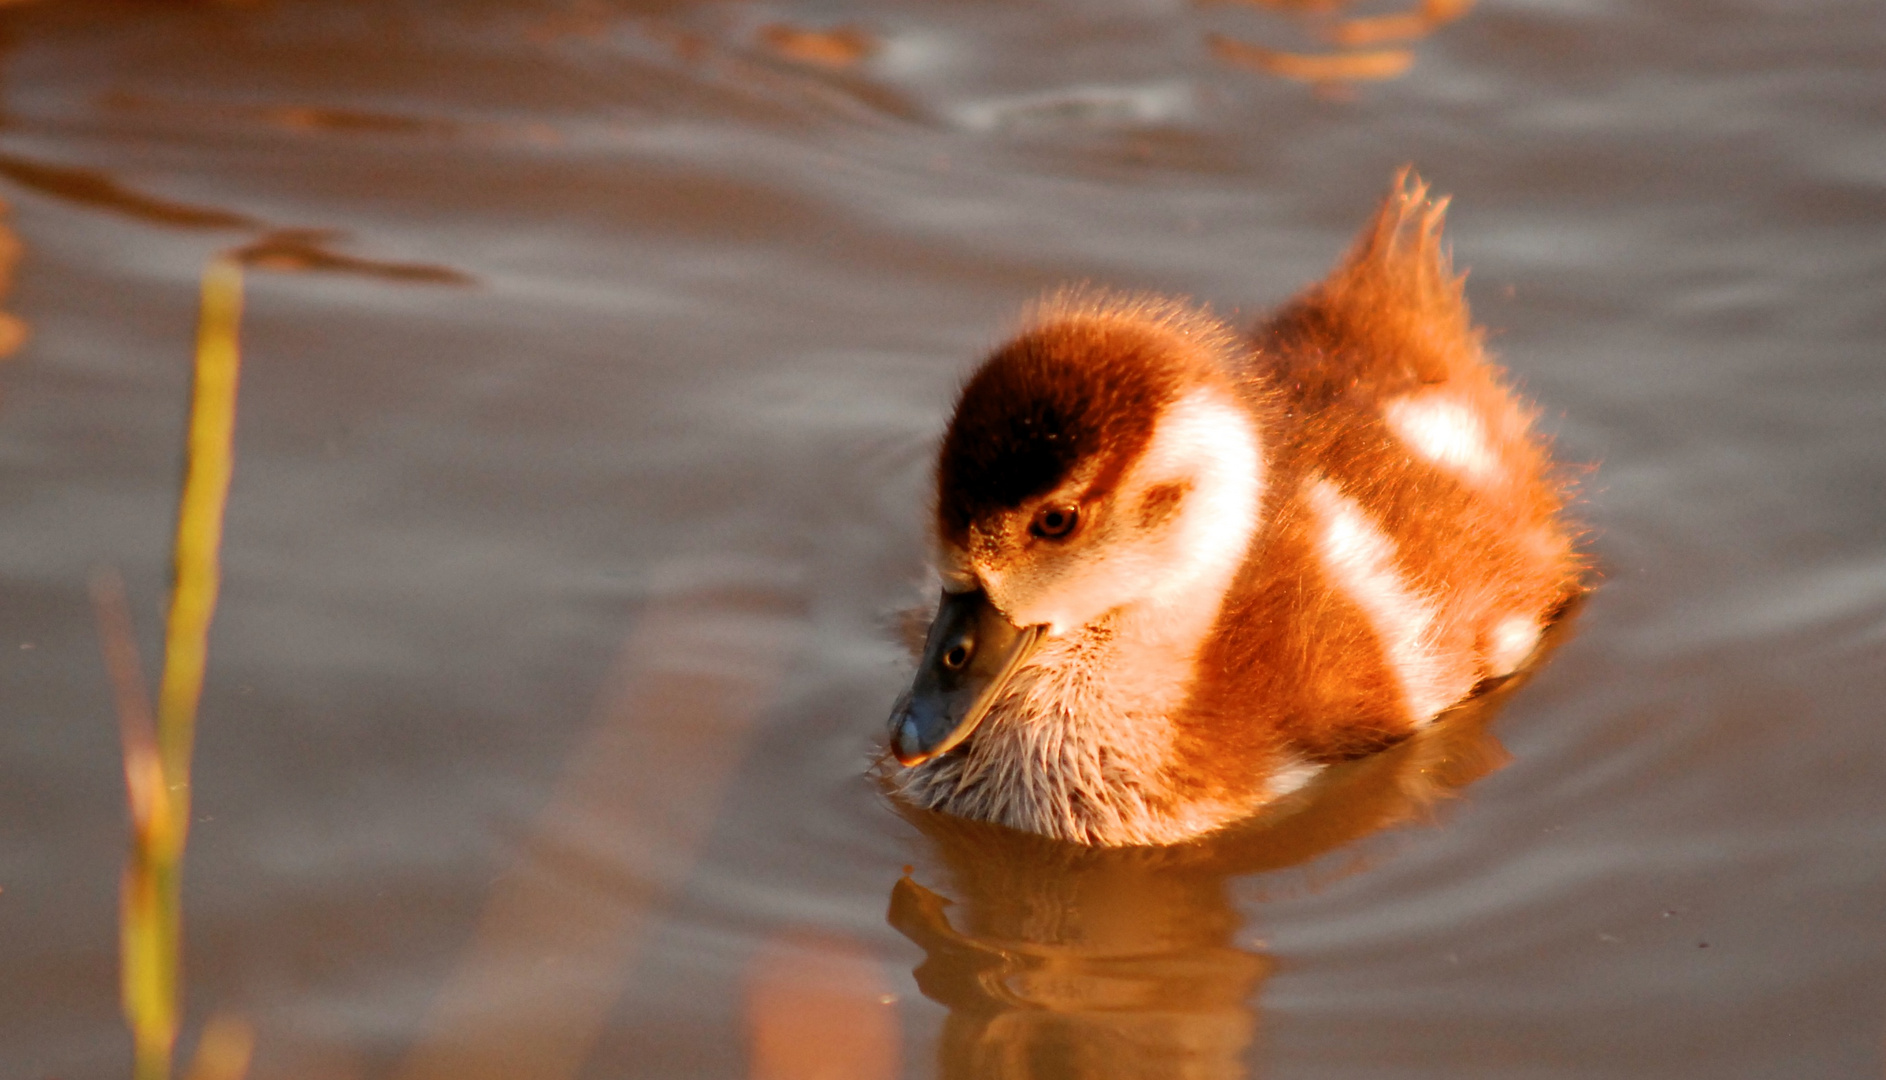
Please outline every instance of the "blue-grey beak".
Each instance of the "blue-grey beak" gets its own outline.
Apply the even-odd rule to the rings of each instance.
[[[929,631],[912,687],[896,706],[890,719],[890,746],[897,760],[905,766],[915,765],[951,750],[972,733],[1022,664],[1034,650],[1046,627],[1017,628],[996,609],[982,590],[945,594]]]

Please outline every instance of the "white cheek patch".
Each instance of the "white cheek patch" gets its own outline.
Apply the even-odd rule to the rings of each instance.
[[[1265,477],[1259,440],[1247,411],[1214,393],[1200,390],[1173,405],[1161,422],[1146,453],[1125,481],[1126,494],[1136,506],[1154,487],[1179,482],[1187,488],[1171,526],[1171,550],[1160,552],[1166,592],[1185,593],[1201,579],[1227,579],[1241,564],[1256,530]]]
[[[1265,476],[1257,433],[1245,409],[1219,392],[1202,389],[1172,404],[1160,416],[1147,449],[1122,478],[1115,496],[1113,514],[1089,544],[1072,546],[1064,553],[1042,548],[1037,564],[1019,566],[999,584],[991,584],[986,568],[983,576],[997,602],[1019,622],[1047,623],[1056,634],[1072,631],[1119,608],[1144,603],[1174,612],[1187,624],[1213,618],[1256,530]],[[1174,516],[1150,531],[1138,528],[1138,510],[1151,488],[1181,482],[1187,489]]]
[[[1365,613],[1383,650],[1385,660],[1399,682],[1412,724],[1423,725],[1460,697],[1463,691],[1450,687],[1446,666],[1431,637],[1438,617],[1434,605],[1412,588],[1396,566],[1393,542],[1370,521],[1361,506],[1326,479],[1316,479],[1308,485],[1309,498],[1318,520],[1317,546],[1323,568],[1333,582]]]
[[[1384,406],[1384,418],[1399,439],[1420,457],[1469,481],[1486,482],[1500,473],[1500,461],[1489,440],[1484,422],[1467,404],[1441,393],[1412,394],[1392,400]]]

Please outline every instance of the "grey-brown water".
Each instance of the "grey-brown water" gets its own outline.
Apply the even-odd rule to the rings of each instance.
[[[1332,14],[1177,3],[104,3],[46,0],[0,10],[0,189],[11,208],[0,441],[0,1074],[46,1080],[128,1075],[114,964],[124,810],[113,710],[85,591],[95,565],[124,569],[147,653],[156,654],[198,272],[215,251],[250,249],[244,388],[222,598],[201,722],[188,912],[190,1032],[219,1009],[254,1021],[257,1078],[985,1076],[1438,1077],[1882,1077],[1886,1067],[1886,20],[1873,2],[1430,2],[1416,40],[1377,42]],[[957,380],[1032,295],[1071,278],[1187,293],[1251,316],[1324,273],[1403,161],[1456,197],[1450,232],[1479,317],[1571,460],[1598,463],[1583,506],[1604,580],[1546,669],[1511,694],[1350,772],[1295,819],[1186,853],[1089,855],[899,816],[864,775],[906,666],[893,613],[922,596],[925,470]]]

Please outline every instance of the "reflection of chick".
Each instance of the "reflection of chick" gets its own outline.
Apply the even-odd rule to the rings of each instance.
[[[1160,849],[1080,849],[1094,858],[1068,860],[1002,843],[1010,834],[974,844],[977,856],[951,863],[968,896],[953,927],[943,898],[906,877],[892,891],[891,923],[927,952],[915,974],[922,992],[950,1009],[938,1049],[940,1076],[997,1080],[1049,1077],[1230,1079],[1244,1075],[1242,1057],[1257,1028],[1252,1003],[1270,962],[1232,943],[1239,924],[1220,875],[1208,867],[1175,867],[1138,857]]]
[[[1243,944],[1253,938],[1226,885],[1232,878],[1316,863],[1317,879],[1361,868],[1365,856],[1332,863],[1323,858],[1370,833],[1430,815],[1434,804],[1503,762],[1504,754],[1484,728],[1509,682],[1382,754],[1337,766],[1251,822],[1190,844],[1161,847],[1103,848],[1071,844],[925,811],[907,812],[940,856],[949,899],[905,877],[892,890],[888,920],[926,953],[915,975],[924,994],[950,1009],[938,1049],[939,1076],[992,1080],[1186,1078],[1225,1080],[1244,1076],[1247,1052],[1259,1027],[1257,997],[1272,962]]]
[[[1329,764],[1381,749],[1427,724],[1482,683],[1519,669],[1556,611],[1578,591],[1579,563],[1561,516],[1562,488],[1523,408],[1487,363],[1439,239],[1442,206],[1402,179],[1339,270],[1244,339],[1204,313],[1161,299],[1080,293],[1048,301],[1028,329],[989,358],[965,388],[939,456],[937,526],[944,595],[912,688],[890,720],[896,789],[913,804],[1068,840],[1109,845],[1171,843],[1248,816]]]

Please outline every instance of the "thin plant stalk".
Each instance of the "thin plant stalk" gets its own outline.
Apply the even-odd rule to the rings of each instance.
[[[242,299],[241,267],[233,258],[215,259],[204,273],[184,476],[177,523],[173,588],[166,629],[164,659],[154,728],[142,703],[142,687],[120,585],[95,586],[107,656],[119,702],[133,834],[123,885],[121,911],[122,999],[135,1050],[134,1080],[170,1080],[179,1022],[181,977],[181,882],[190,811],[190,774],[196,711],[203,686],[209,630],[217,599],[224,511],[233,462],[233,440],[239,364],[238,333]]]
[[[233,258],[221,257],[209,264],[204,276],[183,490],[180,500],[175,544],[173,593],[166,629],[164,664],[157,713],[159,751],[175,797],[181,837],[188,834],[189,781],[196,712],[204,680],[208,637],[220,583],[220,552],[227,494],[233,467],[233,444],[240,355],[238,335],[242,304],[242,269]]]

